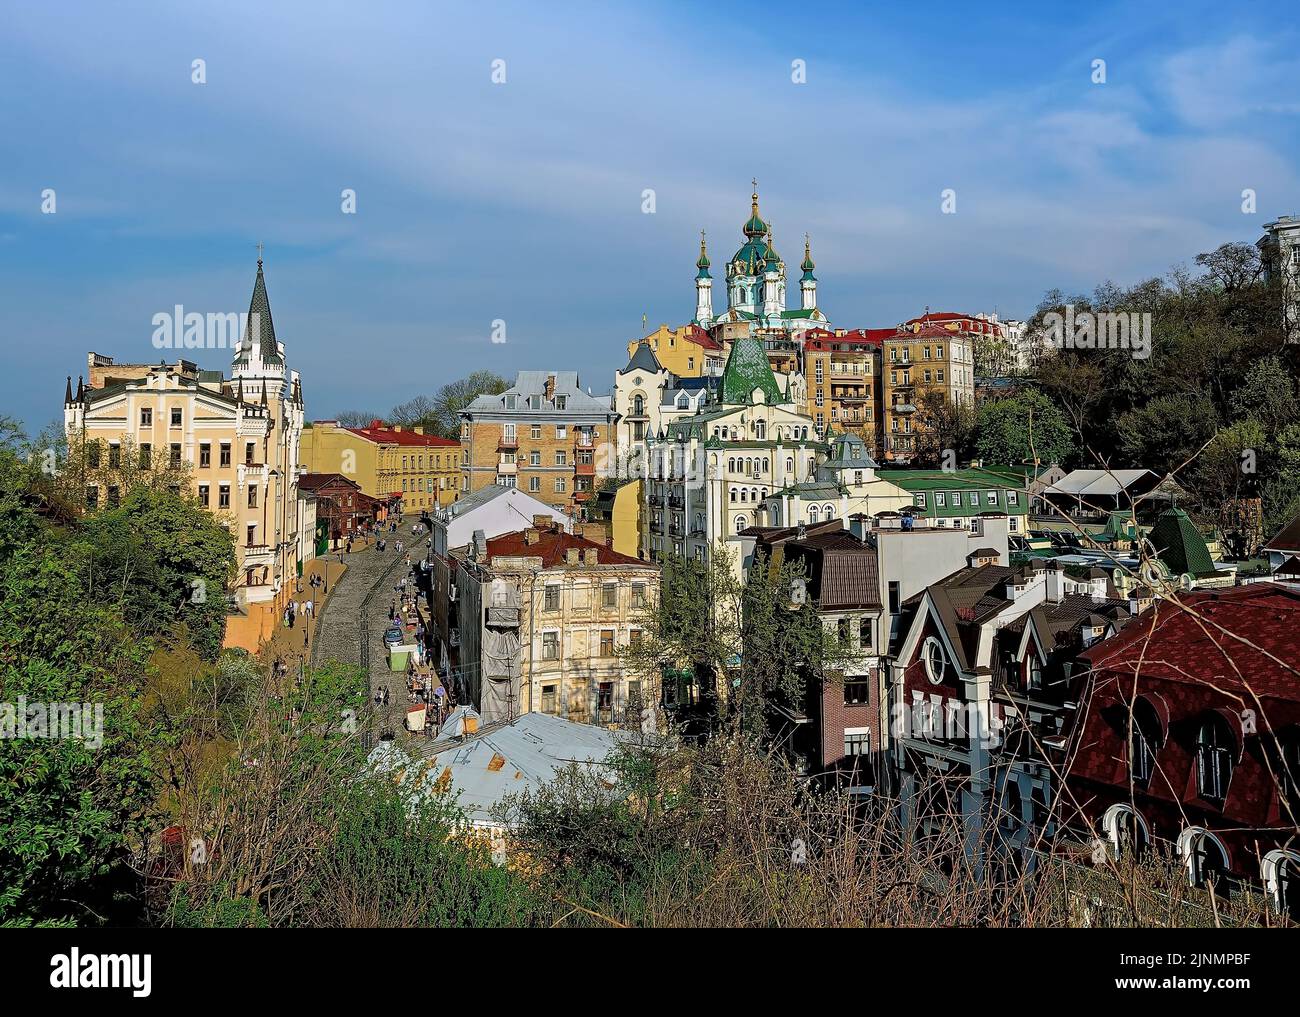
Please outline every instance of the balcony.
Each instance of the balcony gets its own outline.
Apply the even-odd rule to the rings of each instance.
[[[653,507],[658,507],[662,505],[663,501],[662,497],[656,494],[652,494],[648,496],[648,504]]]
[[[515,462],[499,462],[497,465],[497,471],[499,475],[515,475],[518,471],[518,464]]]
[[[684,500],[682,496],[676,495],[671,495],[668,499],[669,508],[680,509],[684,507]]]
[[[916,412],[917,407],[910,403],[896,403],[891,406],[891,411],[897,414],[909,415]]]
[[[517,450],[519,446],[518,437],[508,437],[503,435],[499,440],[497,447],[499,451],[503,450],[506,451]]]
[[[595,472],[594,462],[577,462],[574,466],[576,476],[594,476]]]
[[[588,433],[579,432],[575,435],[575,439],[574,447],[578,449],[590,449],[594,448],[595,444],[593,437]]]

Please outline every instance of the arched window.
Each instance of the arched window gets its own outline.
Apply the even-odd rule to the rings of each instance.
[[[1265,888],[1277,912],[1295,921],[1300,921],[1300,855],[1293,851],[1275,850],[1268,853],[1262,861],[1262,875]]]
[[[1140,698],[1133,703],[1129,749],[1130,775],[1135,785],[1143,789],[1149,787],[1155,768],[1155,756],[1163,741],[1163,732],[1155,710],[1148,700]]]
[[[1128,805],[1117,804],[1110,807],[1102,817],[1102,828],[1111,844],[1117,858],[1122,858],[1143,853],[1149,845],[1149,835],[1144,819]]]
[[[644,415],[644,395],[638,394],[633,397],[633,414],[637,416]]]
[[[819,510],[818,506],[814,505],[809,508],[809,521],[814,524],[819,522]]]
[[[1177,847],[1187,867],[1190,884],[1197,887],[1213,886],[1220,895],[1228,891],[1228,880],[1229,862],[1226,850],[1218,838],[1204,829],[1193,827],[1185,830],[1179,835]]]
[[[824,518],[828,521],[833,520],[835,517],[834,507],[828,503],[824,508]]]
[[[765,439],[766,423],[765,421],[760,420],[755,422],[755,431],[756,437],[760,440]]]
[[[737,493],[736,488],[733,487],[729,489],[729,501],[734,504],[737,500]]]
[[[1206,718],[1198,731],[1196,743],[1196,755],[1198,792],[1201,798],[1218,802],[1224,801],[1232,777],[1233,738],[1226,721],[1220,715],[1214,714]]]
[[[740,500],[742,503],[748,501],[748,489],[744,488],[740,488]]]
[[[735,527],[737,535],[738,534],[748,527],[748,520],[745,515],[741,515],[736,518]]]
[[[762,469],[765,473],[770,472],[770,459],[765,457],[762,461]]]
[[[794,473],[794,461],[793,457],[787,457],[786,464],[786,469],[787,473]]]
[[[730,458],[728,461],[728,468],[730,472],[735,472],[736,466],[736,462],[734,458]]]

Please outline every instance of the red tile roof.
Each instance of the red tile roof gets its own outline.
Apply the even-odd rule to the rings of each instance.
[[[512,557],[540,557],[545,568],[563,564],[568,549],[596,549],[598,553],[598,563],[602,565],[636,565],[653,568],[651,563],[616,552],[605,546],[585,538],[560,531],[540,531],[538,541],[530,546],[525,539],[526,529],[488,539],[487,544],[487,557],[489,561],[495,556]]]
[[[1282,552],[1287,551],[1300,551],[1300,515],[1286,524],[1275,536],[1264,545],[1266,549]]]
[[[896,328],[856,329],[837,334],[828,330],[817,328],[804,333],[805,347],[817,350],[825,350],[836,344],[880,347],[885,339],[896,335]]]
[[[1003,323],[996,323],[967,314],[948,312],[933,312],[909,320],[904,324],[908,326],[929,323],[939,324],[946,323],[959,323],[961,331],[994,334]]]
[[[457,447],[460,442],[437,436],[417,433],[407,429],[398,430],[385,426],[381,420],[372,420],[369,426],[363,428],[353,427],[343,429],[378,444],[395,444],[405,446],[436,447]]]
[[[722,346],[713,339],[706,331],[695,325],[688,325],[683,327],[680,334],[686,339],[709,351],[722,351]]]
[[[1300,593],[1275,583],[1258,583],[1240,587],[1195,592],[1180,597],[1182,607],[1162,600],[1115,635],[1080,655],[1096,670],[1140,674],[1171,681],[1234,690],[1250,689],[1256,695],[1295,700],[1300,698]]]
[[[940,324],[932,323],[922,326],[917,332],[901,331],[891,337],[908,340],[931,338],[950,338],[961,335],[960,331],[946,328]]]

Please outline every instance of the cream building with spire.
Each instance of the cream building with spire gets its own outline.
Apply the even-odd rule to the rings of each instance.
[[[129,442],[146,461],[166,454],[168,463],[188,467],[192,480],[191,494],[226,525],[235,539],[236,563],[229,590],[226,645],[255,650],[273,631],[298,575],[306,504],[300,502],[297,483],[304,405],[300,376],[287,368],[284,344],[276,338],[260,256],[247,321],[235,354],[230,378],[180,359],[175,365],[120,364],[98,353],[88,354],[89,385],[83,377],[73,394],[70,383],[65,393],[64,420],[67,440],[84,448],[94,443],[110,463]],[[86,491],[87,508],[111,507],[124,492],[96,487]]]

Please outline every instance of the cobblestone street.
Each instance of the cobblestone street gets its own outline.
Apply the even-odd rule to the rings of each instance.
[[[388,625],[388,607],[394,597],[392,587],[403,577],[405,552],[398,554],[395,549],[396,540],[411,541],[410,526],[406,524],[390,536],[387,551],[377,552],[373,542],[350,553],[332,552],[316,561],[344,562],[346,571],[331,592],[317,626],[312,653],[313,667],[334,660],[359,666],[369,673],[371,699],[381,685],[388,685],[390,699],[387,708],[378,708],[379,730],[391,729],[404,741],[403,722],[407,699],[404,675],[389,671],[383,634]]]

